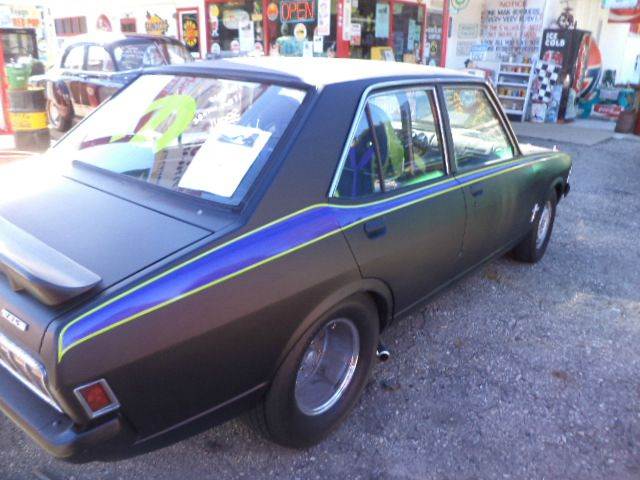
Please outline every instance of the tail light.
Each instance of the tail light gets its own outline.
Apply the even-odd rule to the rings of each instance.
[[[110,387],[104,379],[103,379],[78,387],[74,391],[75,394],[86,413],[91,419],[98,417],[118,409],[120,405]]]

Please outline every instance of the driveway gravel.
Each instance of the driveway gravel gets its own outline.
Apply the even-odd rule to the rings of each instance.
[[[74,465],[51,459],[8,421],[0,415],[0,479],[217,479],[240,478],[465,479],[640,479],[640,143],[615,139],[589,147],[560,143],[559,148],[573,155],[572,194],[560,203],[554,233],[545,258],[533,267],[502,258],[490,263],[436,298],[419,313],[394,324],[383,336],[393,359],[377,366],[361,401],[346,423],[323,444],[305,451],[288,450],[263,441],[237,420],[160,450],[118,462]],[[533,144],[551,147],[550,143],[532,140]]]

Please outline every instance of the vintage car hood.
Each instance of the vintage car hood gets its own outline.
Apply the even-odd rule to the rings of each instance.
[[[88,186],[36,165],[30,170],[24,168],[11,172],[0,172],[0,332],[33,351],[38,351],[46,328],[51,321],[80,299],[87,298],[210,234],[209,231]]]

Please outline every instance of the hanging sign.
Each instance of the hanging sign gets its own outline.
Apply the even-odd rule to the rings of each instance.
[[[161,36],[160,35],[165,35],[169,28],[168,21],[162,18],[156,14],[152,14],[147,11],[145,25],[145,29],[148,34]]]
[[[331,9],[330,0],[318,0],[318,13],[316,33],[322,36],[330,36],[331,14]]]
[[[390,7],[388,3],[377,2],[376,6],[375,29],[375,38],[389,38],[389,11]]]
[[[280,18],[282,23],[294,23],[305,22],[303,23],[315,22],[315,0],[281,0],[280,5]]]

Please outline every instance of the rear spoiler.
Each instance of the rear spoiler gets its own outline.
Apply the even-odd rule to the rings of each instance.
[[[26,291],[43,303],[52,306],[58,305],[79,295],[91,289],[101,281],[101,277],[36,238],[0,216],[0,271],[6,275],[13,291]]]

